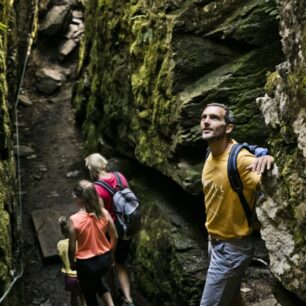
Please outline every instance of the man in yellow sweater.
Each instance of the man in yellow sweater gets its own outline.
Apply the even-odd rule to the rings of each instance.
[[[241,279],[251,260],[254,250],[254,243],[251,235],[252,231],[237,193],[232,188],[228,178],[227,167],[230,150],[236,141],[229,137],[234,127],[232,114],[224,104],[212,103],[206,106],[201,117],[201,124],[202,137],[208,144],[211,152],[208,157],[203,168],[202,181],[205,198],[206,218],[206,227],[209,234],[209,245],[210,263],[200,306],[240,306],[244,304],[240,294]],[[260,187],[261,173],[272,167],[274,160],[270,155],[258,158],[244,149],[239,152],[237,160],[237,167],[242,182],[244,195],[251,209],[255,206],[256,192]]]

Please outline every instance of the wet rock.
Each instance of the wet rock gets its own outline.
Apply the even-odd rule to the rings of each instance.
[[[14,124],[17,128],[17,126],[20,128],[25,128],[26,126],[25,122],[19,121],[18,122],[14,122]]]
[[[60,61],[64,60],[64,58],[68,55],[77,47],[78,43],[78,42],[73,39],[68,39],[70,40],[67,40],[60,46],[59,51],[59,55],[58,57]]]
[[[37,157],[37,155],[35,154],[31,154],[33,155],[27,156],[28,161],[29,160],[36,159]]]
[[[65,35],[66,38],[69,39],[73,37],[74,33],[75,33],[79,30],[79,26],[75,24],[69,24],[69,28],[67,33]]]
[[[36,73],[37,82],[36,86],[39,91],[46,94],[50,94],[54,92],[57,88],[61,86],[63,81],[65,81],[65,76],[61,73],[58,71],[50,69],[44,68],[43,68]]]
[[[52,0],[40,0],[39,3],[39,13],[40,17],[44,17],[47,13],[49,9],[52,5]]]
[[[82,23],[81,22],[78,26],[78,30],[75,32],[74,32],[72,37],[75,38],[77,38],[78,39],[80,35],[84,33],[84,24]]]
[[[270,298],[268,299],[267,299],[263,301],[256,303],[255,303],[250,306],[280,306],[280,305],[275,298]]]
[[[27,157],[31,155],[35,152],[33,148],[29,147],[30,146],[20,145],[19,147],[16,145],[13,147],[15,155],[19,154],[20,157]]]
[[[84,18],[84,14],[83,11],[77,10],[73,10],[72,12],[72,16],[73,18],[82,19]]]
[[[69,6],[67,5],[60,5],[56,6],[53,6],[47,14],[43,20],[39,28],[39,32],[43,35],[48,36],[52,36],[60,32],[60,31],[64,31],[67,26],[68,25],[71,18],[71,10]]]
[[[77,177],[80,173],[80,171],[76,170],[74,171],[69,172],[66,174],[66,178],[73,178]]]
[[[77,25],[78,25],[83,22],[82,21],[82,20],[78,18],[72,18],[72,23],[73,23]]]
[[[53,306],[51,302],[50,302],[48,298],[47,300],[40,304],[40,306]]]
[[[19,95],[19,103],[24,106],[31,106],[32,104],[32,102],[27,96],[23,95]]]
[[[46,172],[49,170],[43,165],[39,165],[38,168],[40,172]]]
[[[208,39],[205,39],[199,36],[190,34],[188,35],[177,35],[173,42],[173,50],[175,53],[173,57],[176,62],[174,80],[176,84],[174,90],[175,92],[180,91],[203,75],[204,70],[206,74],[208,73],[216,68],[237,57],[237,53],[233,51],[229,48],[219,43],[216,43]],[[205,57],[201,56],[205,53]]]

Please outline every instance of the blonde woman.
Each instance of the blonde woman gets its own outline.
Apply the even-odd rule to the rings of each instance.
[[[119,237],[117,246],[115,254],[115,265],[118,278],[123,295],[123,306],[134,306],[131,294],[131,289],[127,264],[130,248],[132,242],[132,238],[127,240],[122,239]],[[93,153],[85,158],[85,163],[90,173],[91,180],[94,181],[101,180],[108,184],[115,189],[118,184],[115,174],[112,172],[108,172],[106,168],[107,164],[107,160],[99,153]],[[113,198],[111,194],[105,189],[102,186],[95,184],[96,191],[99,197],[100,202],[110,214],[115,224],[116,224],[116,216],[113,202]],[[124,187],[127,187],[128,185],[126,178],[120,173],[118,173]]]
[[[76,269],[81,288],[85,297],[87,306],[98,306],[97,294],[101,297],[105,305],[110,306],[114,305],[109,289],[103,278],[113,263],[113,254],[117,241],[117,233],[112,219],[109,213],[105,209],[100,206],[94,185],[90,181],[82,180],[74,187],[73,196],[77,205],[80,209],[77,213],[71,216],[69,220],[69,257],[70,265],[72,270]]]

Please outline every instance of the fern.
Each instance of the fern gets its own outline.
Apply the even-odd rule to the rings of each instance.
[[[1,31],[5,31],[7,28],[8,27],[4,24],[0,22],[0,29]]]
[[[272,17],[278,20],[279,18],[279,11],[278,6],[276,0],[266,0],[266,7],[265,12],[269,14]]]

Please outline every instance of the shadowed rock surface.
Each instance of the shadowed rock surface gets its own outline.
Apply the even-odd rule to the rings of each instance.
[[[268,195],[259,210],[260,218],[263,224],[262,235],[270,254],[271,270],[287,289],[293,292],[306,302],[306,248],[305,244],[306,238],[306,118],[306,84],[305,80],[306,68],[306,30],[305,26],[306,10],[306,5],[304,1],[280,1],[280,25],[283,47],[286,57],[286,61],[277,66],[276,71],[269,75],[266,87],[266,96],[257,100],[264,116],[266,125],[272,130],[269,142],[275,155],[276,161],[279,166],[280,174],[275,183],[269,179],[266,183],[265,193]]]

